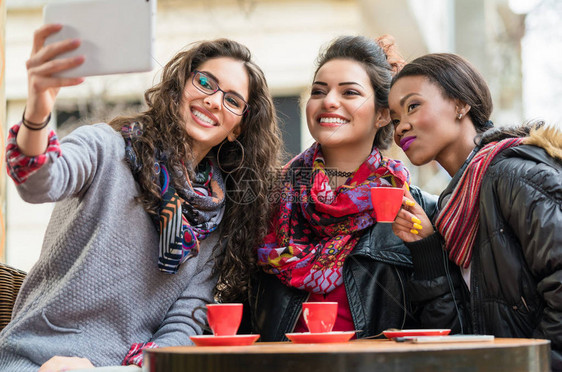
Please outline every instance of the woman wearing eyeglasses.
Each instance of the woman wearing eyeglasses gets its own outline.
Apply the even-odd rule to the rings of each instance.
[[[23,199],[33,203],[56,202],[39,260],[28,274],[15,304],[12,320],[0,334],[0,370],[35,371],[42,365],[41,371],[112,365],[141,365],[143,348],[191,344],[189,336],[202,333],[200,326],[204,319],[192,319],[193,308],[214,301],[214,294],[223,301],[236,301],[247,282],[245,274],[252,252],[246,250],[264,237],[267,220],[266,177],[276,165],[280,139],[272,102],[263,73],[253,62],[247,47],[226,39],[198,43],[176,55],[163,69],[161,81],[144,93],[148,109],[136,115],[117,117],[109,123],[81,127],[59,142],[54,131],[47,127],[59,88],[81,84],[83,78],[60,78],[52,75],[84,63],[84,57],[52,59],[56,56],[79,47],[79,41],[67,40],[44,47],[45,38],[61,29],[61,25],[45,25],[35,32],[31,58],[27,61],[28,79],[28,99],[22,121],[10,129],[7,152],[8,171]]]

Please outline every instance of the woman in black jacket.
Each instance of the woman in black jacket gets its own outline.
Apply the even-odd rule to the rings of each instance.
[[[393,227],[396,234],[405,241],[412,254],[415,271],[410,287],[411,293],[419,309],[423,309],[422,325],[430,327],[452,327],[458,332],[494,335],[498,337],[545,338],[551,341],[553,370],[562,369],[562,208],[562,132],[536,124],[507,128],[494,128],[489,118],[493,107],[488,86],[476,69],[467,60],[452,54],[430,54],[414,60],[394,77],[389,98],[392,122],[395,128],[395,140],[415,166],[425,164],[432,160],[439,162],[453,178],[438,200],[439,214],[432,224],[421,208],[414,203],[404,204]],[[410,232],[414,216],[421,220],[423,228],[416,235]]]
[[[272,223],[271,232],[257,249],[258,263],[262,270],[257,276],[250,299],[252,331],[260,334],[262,341],[283,341],[287,333],[308,331],[301,316],[302,302],[307,301],[338,301],[338,315],[333,331],[356,331],[359,338],[378,335],[385,329],[410,327],[415,325],[405,287],[412,270],[410,254],[402,241],[393,234],[390,225],[376,222],[370,197],[371,187],[391,186],[408,188],[409,174],[401,162],[383,156],[380,151],[386,149],[392,140],[387,94],[392,75],[401,65],[401,60],[393,50],[393,43],[385,38],[375,41],[365,37],[342,37],[335,40],[320,57],[306,109],[308,127],[316,142],[288,164],[284,170],[281,197]],[[430,216],[435,209],[435,200],[412,186],[412,194]]]

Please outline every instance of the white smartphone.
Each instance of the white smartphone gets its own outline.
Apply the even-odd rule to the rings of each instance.
[[[156,0],[69,0],[48,3],[44,9],[44,23],[59,23],[63,25],[61,30],[47,38],[45,45],[70,38],[78,38],[82,41],[80,47],[70,52],[62,54],[56,58],[65,58],[81,55],[85,55],[85,62],[80,66],[56,75],[63,77],[76,77],[150,71],[154,66],[154,34],[156,10]]]

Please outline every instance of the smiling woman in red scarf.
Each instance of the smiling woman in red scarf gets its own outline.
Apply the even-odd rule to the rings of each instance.
[[[391,76],[402,64],[395,51],[393,42],[387,37],[376,41],[365,37],[342,37],[335,40],[319,58],[319,66],[315,74],[306,108],[307,124],[315,143],[295,158],[283,169],[277,205],[268,235],[257,249],[258,264],[261,269],[252,285],[250,300],[252,332],[261,334],[261,341],[284,341],[286,333],[307,331],[301,312],[303,302],[325,301],[338,303],[338,314],[333,331],[357,331],[357,337],[378,336],[386,328],[400,328],[416,325],[404,288],[412,269],[410,254],[400,239],[393,234],[389,224],[377,223],[369,191],[374,187],[387,186],[409,189],[409,173],[402,163],[383,156],[380,152],[388,147],[393,135],[387,100]],[[412,186],[412,195],[431,215],[435,202]],[[411,221],[411,230],[422,228],[418,221]]]
[[[382,157],[378,149],[374,147],[372,152],[345,184],[334,190],[330,186],[320,145],[315,144],[292,161],[286,171],[286,176],[281,195],[283,196],[277,215],[273,222],[274,227],[258,250],[259,260],[266,272],[277,275],[284,284],[316,294],[327,294],[343,283],[342,270],[344,261],[356,245],[363,231],[376,223],[369,188],[383,186],[406,187],[409,176],[407,169],[398,161]],[[312,170],[312,174],[302,171],[307,169]]]

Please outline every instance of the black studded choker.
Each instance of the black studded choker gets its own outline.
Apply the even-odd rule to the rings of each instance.
[[[353,172],[348,172],[340,171],[333,169],[325,168],[324,170],[326,174],[326,175],[331,176],[344,177],[348,178],[352,176],[355,173]]]

